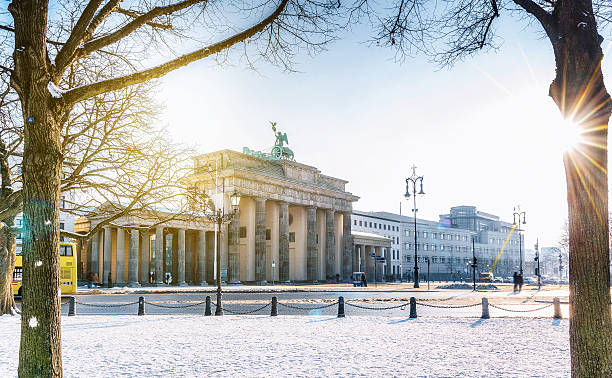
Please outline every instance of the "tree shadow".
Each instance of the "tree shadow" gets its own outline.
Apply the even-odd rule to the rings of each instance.
[[[321,322],[333,320],[338,319],[337,317],[329,317],[331,318],[316,319],[315,321],[315,319],[307,321],[307,323],[316,322]]]

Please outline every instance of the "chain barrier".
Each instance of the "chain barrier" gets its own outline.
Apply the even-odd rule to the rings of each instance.
[[[403,303],[399,305],[387,307],[375,307],[360,305],[347,301],[345,303],[346,305],[358,308],[370,310],[387,310],[399,308],[404,308],[410,304],[409,302]]]
[[[91,307],[106,308],[122,307],[136,304],[140,303],[138,302],[139,301],[122,304],[98,304],[86,303],[80,302],[75,300],[75,303],[78,304]]]
[[[203,302],[198,302],[193,304],[181,305],[163,305],[150,302],[144,302],[147,304],[156,307],[171,309],[188,308],[197,306],[201,305],[205,303],[205,301],[201,301]]]
[[[313,310],[322,309],[326,308],[331,307],[339,303],[340,302],[336,301],[334,302],[326,305],[315,307],[303,307],[291,305],[285,303],[277,302],[280,305],[289,308],[299,310]]]
[[[449,309],[474,307],[482,305],[480,304],[482,303],[477,303],[465,305],[437,305],[416,301],[417,305],[418,305],[435,308],[444,308]]]
[[[514,310],[508,309],[489,303],[489,306],[505,311],[511,312],[522,313],[529,312],[533,312],[537,311],[553,306],[553,303],[534,309],[524,310]]]
[[[271,305],[271,303],[268,303],[263,306],[253,310],[249,311],[243,311],[245,312],[239,311],[234,311],[230,310],[225,307],[223,307],[223,311],[231,314],[238,315],[246,315],[255,313],[262,310]],[[216,304],[213,303],[215,306],[216,308]]]

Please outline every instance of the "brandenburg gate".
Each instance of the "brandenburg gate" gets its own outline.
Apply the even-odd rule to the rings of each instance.
[[[353,268],[353,249],[351,235],[351,221],[352,203],[359,198],[345,191],[346,180],[323,175],[317,168],[286,159],[271,159],[245,148],[244,153],[226,150],[205,154],[194,158],[194,174],[188,179],[196,190],[210,193],[216,189],[228,194],[236,190],[241,194],[239,210],[222,233],[222,268],[226,268],[229,282],[302,281],[332,281],[349,278]]]
[[[257,152],[246,148],[241,152],[223,150],[194,157],[193,173],[185,180],[191,191],[222,199],[227,209],[230,203],[229,195],[237,191],[240,195],[239,208],[229,223],[224,224],[220,230],[221,278],[227,282],[263,283],[269,281],[286,282],[347,280],[356,264],[351,233],[352,203],[359,199],[345,190],[346,180],[323,175],[317,168],[293,161],[293,151],[284,145],[287,141],[286,134],[277,133],[273,123],[277,143],[270,153]],[[203,218],[169,212],[157,214],[145,213],[129,215],[117,218],[80,247],[81,263],[85,272],[105,285],[109,280],[119,285],[162,284],[170,272],[173,284],[184,285],[188,283],[200,285],[214,282],[215,224]],[[88,232],[117,209],[116,205],[108,204],[110,211],[98,209],[86,218],[79,219],[75,225],[75,232]]]

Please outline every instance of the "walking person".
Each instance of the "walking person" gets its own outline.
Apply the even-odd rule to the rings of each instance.
[[[513,291],[514,293],[518,291],[519,283],[518,273],[515,271],[513,275],[513,282],[514,286]]]
[[[518,284],[519,288],[518,289],[519,293],[521,292],[524,281],[523,278],[523,274],[521,273],[519,273],[518,278]]]
[[[362,287],[367,287],[367,281],[365,273],[364,272],[361,276]]]

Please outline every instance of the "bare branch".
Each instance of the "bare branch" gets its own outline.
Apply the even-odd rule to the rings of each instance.
[[[241,42],[264,30],[269,25],[279,16],[287,4],[289,0],[283,0],[272,14],[259,23],[244,31],[215,44],[206,47],[181,56],[163,64],[143,71],[128,75],[111,79],[101,81],[72,89],[66,92],[63,97],[63,101],[68,104],[73,104],[99,94],[158,78],[172,71],[226,49],[237,43]]]

